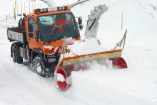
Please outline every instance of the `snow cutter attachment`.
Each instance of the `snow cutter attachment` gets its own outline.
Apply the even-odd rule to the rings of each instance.
[[[127,68],[127,65],[123,58],[120,57],[122,53],[122,50],[124,49],[117,49],[109,51],[100,52],[88,54],[81,55],[77,55],[70,57],[64,57],[65,47],[65,42],[66,38],[65,37],[63,44],[61,53],[58,65],[56,66],[55,73],[55,79],[57,83],[58,88],[62,91],[66,91],[71,85],[71,80],[70,76],[72,71],[85,70],[89,68],[87,64],[85,63],[95,61],[100,61],[100,62],[106,59],[108,59],[112,61],[113,67],[114,68]]]
[[[122,58],[121,57],[122,51],[124,47],[125,43],[126,36],[127,32],[127,29],[126,31],[123,38],[122,39],[113,50],[108,51],[96,52],[97,53],[84,54],[80,55],[74,54],[74,56],[70,57],[64,57],[65,47],[65,42],[66,38],[65,36],[60,57],[58,65],[56,66],[55,73],[55,78],[58,88],[62,91],[66,91],[71,85],[71,76],[70,76],[72,71],[84,70],[89,69],[87,62],[98,61],[103,64],[103,61],[106,59],[108,59],[112,61],[113,68],[127,68],[127,65],[124,59]],[[98,27],[99,23],[98,22],[100,18],[100,17],[104,12],[108,10],[108,7],[104,4],[105,5],[101,5],[97,7],[95,7],[95,8],[88,17],[87,25],[85,34],[86,38],[95,37],[96,37]],[[123,48],[120,49],[116,49],[118,45],[119,46],[120,46],[123,45]],[[72,53],[74,52],[72,51],[71,51]]]
[[[96,37],[97,35],[97,31],[99,24],[99,20],[103,13],[107,11],[108,9],[108,7],[104,4],[105,5],[100,5],[95,7],[94,10],[92,10],[90,15],[88,15],[87,26],[86,25],[85,37],[87,38],[92,37]]]
[[[113,69],[114,67],[115,69],[118,68],[120,69],[127,68],[127,65],[125,61],[122,57],[118,57],[116,58],[110,58],[109,60],[113,61],[112,62]]]

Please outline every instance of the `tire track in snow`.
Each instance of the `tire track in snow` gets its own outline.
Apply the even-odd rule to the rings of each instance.
[[[92,77],[91,73],[89,77],[88,73],[83,74],[84,71],[82,71],[82,73],[77,72],[73,72],[72,75],[72,80],[73,86],[71,87],[72,89],[70,90],[71,96],[72,97],[80,100],[86,104],[103,105],[122,105],[122,103],[127,103],[127,105],[153,105],[153,104],[148,102],[145,100],[141,98],[139,98],[133,95],[131,95],[122,91],[115,89],[117,88],[111,87],[110,87],[104,83],[102,83],[101,77],[97,78],[95,78],[99,76],[93,77]],[[93,74],[96,75],[98,74]],[[98,71],[99,73],[99,70]]]
[[[70,100],[68,96],[67,98],[66,96],[67,95],[61,92],[54,86],[56,86],[55,79],[54,81],[53,77],[49,78],[44,78],[40,76],[39,76],[31,70],[29,69],[30,67],[28,63],[22,64],[18,64],[13,62],[11,57],[10,56],[10,49],[5,49],[5,51],[0,53],[0,54],[4,56],[0,56],[0,60],[4,62],[0,66],[4,69],[0,71],[1,79],[0,81],[6,78],[3,77],[6,76],[7,76],[6,82],[3,88],[13,88],[13,91],[10,91],[11,95],[10,102],[13,102],[13,97],[17,97],[23,101],[24,103],[24,100],[28,99],[28,97],[29,95],[31,99],[29,104],[29,101],[28,104],[49,105],[51,103],[52,105],[58,103],[56,104],[63,105],[80,105],[83,103],[79,102],[78,103],[80,104],[76,104],[75,102],[75,98],[74,100]],[[14,88],[13,84],[9,84],[12,80],[18,87],[17,89],[15,88]],[[7,47],[11,44],[7,43],[9,44],[5,44],[5,46],[0,46],[0,49],[4,47]],[[2,92],[5,94],[8,91],[6,90]],[[14,104],[19,105],[18,100],[15,101],[18,102]],[[41,100],[38,102],[35,100]],[[6,101],[5,99],[2,100]],[[9,85],[9,87],[6,86]],[[15,95],[18,94],[18,96]],[[13,92],[16,91],[18,92]],[[8,95],[7,93],[6,96]],[[57,98],[60,97],[59,99]],[[33,101],[34,99],[35,101]],[[17,90],[18,89],[20,90]],[[61,100],[63,101],[60,101]],[[66,103],[63,103],[64,102]]]

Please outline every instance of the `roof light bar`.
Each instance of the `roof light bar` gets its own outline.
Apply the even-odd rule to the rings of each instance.
[[[40,14],[41,13],[48,12],[48,8],[42,8],[44,9],[39,9]]]
[[[59,11],[66,10],[66,7],[57,7],[58,12]]]
[[[51,8],[46,8],[38,9],[34,9],[34,13],[36,14],[39,13],[43,13],[53,11],[58,11],[69,10],[69,7],[68,6],[64,6],[62,7],[57,7],[53,8],[55,7]]]

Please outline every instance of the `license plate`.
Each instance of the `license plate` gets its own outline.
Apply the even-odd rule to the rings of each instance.
[[[52,58],[48,59],[48,62],[55,62],[56,60],[56,58]]]

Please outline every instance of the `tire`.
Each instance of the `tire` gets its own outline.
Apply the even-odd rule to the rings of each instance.
[[[15,43],[12,47],[12,53],[13,61],[16,62],[20,64],[21,63],[23,63],[23,59],[20,55],[19,50],[19,45]]]
[[[43,74],[44,76],[44,69],[43,58],[39,55],[35,56],[35,58],[33,59],[32,66],[34,71],[38,74],[42,76]]]
[[[32,66],[34,71],[41,76],[49,78],[47,77],[49,77],[53,75],[53,69],[51,68],[46,68],[44,65],[44,60],[42,56],[38,55],[34,57],[36,58],[33,59]]]

